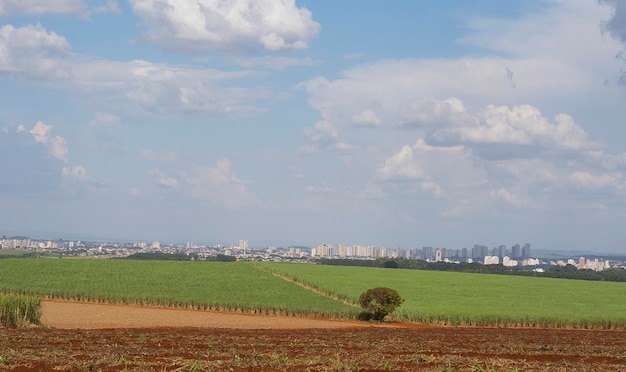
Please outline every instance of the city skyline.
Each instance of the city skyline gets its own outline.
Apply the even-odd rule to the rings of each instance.
[[[209,0],[64,0],[56,2],[6,0],[0,4],[0,226],[6,235],[102,238],[121,240],[236,242],[242,237],[263,244],[315,246],[323,241],[409,248],[432,246],[462,248],[473,242],[532,242],[533,249],[618,253],[626,251],[626,128],[626,4],[615,0],[420,1],[340,3],[296,1],[239,0],[221,3]]]

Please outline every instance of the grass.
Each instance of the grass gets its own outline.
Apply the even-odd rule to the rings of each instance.
[[[8,259],[0,261],[0,292],[44,296],[55,298],[97,302],[128,303],[161,306],[273,314],[298,315],[311,315],[327,317],[354,317],[355,309],[339,302],[325,297],[256,269],[251,264],[235,262],[228,263],[210,262],[73,259],[50,260],[46,259]]]
[[[21,327],[30,324],[40,324],[41,312],[41,298],[29,296],[0,295],[0,324],[5,327]]]
[[[544,278],[429,271],[311,265],[262,263],[263,268],[334,296],[356,302],[359,295],[368,289],[380,286],[389,287],[398,291],[405,301],[394,315],[396,319],[414,322],[460,325],[538,326],[545,327],[606,328],[626,328],[626,283],[586,281]]]

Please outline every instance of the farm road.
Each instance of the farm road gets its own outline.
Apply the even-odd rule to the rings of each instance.
[[[343,328],[371,327],[369,323],[296,317],[228,313],[222,312],[181,309],[159,308],[131,305],[103,304],[50,300],[43,300],[42,305],[42,323],[46,326],[61,329],[92,329],[127,328],[184,327],[215,328],[246,329],[288,329]]]

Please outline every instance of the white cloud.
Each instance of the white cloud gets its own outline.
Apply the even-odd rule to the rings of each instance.
[[[618,41],[602,36],[600,21],[606,18],[613,21],[604,27],[613,35],[620,32],[622,21],[620,9],[610,0],[615,11],[611,18],[611,8],[586,0],[550,0],[534,8],[532,12],[509,18],[468,18],[470,33],[457,42],[473,48],[473,56],[443,59],[390,59],[359,65],[343,71],[337,79],[318,77],[300,84],[309,95],[309,104],[320,112],[320,122],[329,123],[344,143],[358,143],[361,149],[367,148],[371,163],[378,165],[371,172],[372,178],[390,200],[398,199],[410,203],[429,195],[441,196],[436,204],[428,204],[436,211],[447,216],[456,216],[481,210],[509,213],[513,210],[574,210],[592,205],[604,205],[606,210],[623,199],[621,184],[626,167],[626,153],[612,154],[604,143],[593,139],[595,134],[615,133],[610,126],[617,121],[600,108],[615,108],[618,97],[610,83],[619,76],[623,61],[614,57],[624,48]],[[356,123],[379,123],[376,133],[356,129]],[[314,150],[323,151],[325,146],[316,146]],[[406,144],[417,139],[417,143],[412,146]]]
[[[352,150],[352,146],[340,138],[336,129],[329,121],[320,121],[315,124],[313,128],[304,128],[304,134],[307,144],[301,147],[301,151],[305,153],[314,153],[324,151],[343,152]]]
[[[0,72],[29,78],[50,88],[67,91],[99,113],[90,124],[95,125],[114,122],[117,117],[141,117],[147,115],[156,119],[208,113],[215,113],[233,117],[240,117],[263,111],[258,105],[259,100],[272,100],[276,95],[263,87],[239,87],[233,84],[235,80],[258,75],[253,71],[224,71],[178,67],[138,60],[127,62],[118,62],[80,56],[70,52],[70,46],[64,38],[37,26],[14,27],[7,25],[0,28]]]
[[[39,25],[29,25],[17,28],[11,25],[0,26],[0,72],[21,74],[39,79],[52,80],[69,76],[64,66],[64,61],[69,55],[70,46],[66,39],[53,32],[48,32]]]
[[[623,174],[618,173],[593,174],[587,171],[575,171],[569,176],[570,181],[577,187],[590,190],[607,188],[608,189],[623,190],[625,186]]]
[[[63,137],[56,135],[57,136],[51,134],[52,127],[40,121],[35,124],[35,125],[29,132],[35,141],[46,146],[50,155],[60,160],[65,161],[68,150],[66,142]]]
[[[167,175],[161,169],[157,168],[153,168],[149,170],[148,174],[154,178],[155,184],[158,187],[169,189],[177,189],[180,185],[179,181],[175,178]]]
[[[373,111],[368,109],[356,115],[351,118],[351,122],[356,126],[367,127],[374,127],[381,126],[382,122]]]
[[[415,128],[437,126],[445,127],[449,126],[470,125],[475,121],[467,112],[463,103],[460,99],[452,97],[443,101],[440,101],[432,97],[425,97],[411,102],[400,104],[398,108],[397,125],[403,128]]]
[[[623,64],[614,57],[624,48],[619,42],[601,36],[600,21],[610,17],[610,9],[589,0],[548,1],[534,12],[514,18],[469,19],[470,34],[458,42],[471,45],[477,51],[473,57],[426,59],[389,59],[355,66],[342,72],[339,78],[332,80],[320,76],[302,84],[309,95],[310,104],[320,112],[322,119],[330,121],[338,127],[351,124],[350,119],[357,113],[372,109],[383,123],[415,128],[438,124],[441,117],[463,121],[464,111],[476,111],[476,107],[533,104],[543,110],[562,111],[558,107],[568,100],[575,100],[582,96],[602,97],[608,93],[605,81],[613,81],[618,77]],[[445,97],[453,97],[446,101],[437,100]],[[461,107],[456,100],[463,102]]]
[[[131,4],[136,12],[143,20],[148,29],[145,39],[169,49],[202,52],[218,50],[234,53],[262,48],[267,51],[275,51],[306,48],[310,40],[318,34],[321,26],[312,20],[312,13],[305,8],[298,8],[295,4],[295,0],[235,0],[231,1],[205,0],[130,0]]]
[[[83,0],[8,0],[3,0],[0,3],[0,16],[6,16],[17,13],[34,14],[63,14],[83,16],[87,14],[87,8]]]
[[[448,124],[449,128],[444,128],[434,133],[433,137],[442,142],[456,141],[460,143],[517,145],[541,147],[551,150],[555,149],[572,150],[589,150],[599,148],[599,144],[589,141],[587,133],[578,125],[574,122],[571,116],[564,114],[555,115],[554,123],[550,123],[537,108],[530,105],[522,105],[511,107],[491,105],[477,115],[466,115],[467,120],[465,125]]]
[[[192,197],[202,200],[211,205],[215,205],[233,209],[258,206],[260,203],[256,196],[247,190],[243,182],[234,175],[231,168],[232,163],[228,158],[217,159],[215,166],[193,166],[190,172],[183,174],[186,190]]]
[[[490,193],[491,198],[495,201],[500,200],[513,205],[518,206],[525,204],[526,202],[519,197],[515,194],[507,189],[503,187],[496,190],[492,190]]]
[[[160,168],[152,168],[147,172],[154,180],[155,186],[159,189],[165,189],[177,193],[181,198],[194,200],[194,204],[198,202],[206,205],[228,209],[238,209],[244,207],[255,207],[260,205],[258,198],[246,188],[245,182],[236,177],[232,170],[232,162],[226,158],[221,158],[216,161],[214,166],[183,163],[177,163],[173,171],[168,172]]]
[[[420,138],[413,147],[405,145],[397,153],[386,159],[383,165],[377,169],[376,178],[396,186],[404,187],[408,185],[409,190],[414,190],[413,186],[419,186],[419,189],[427,191],[438,197],[448,197],[448,191],[464,187],[473,187],[483,182],[481,169],[475,169],[470,159],[471,153],[461,146],[431,146]]]
[[[424,174],[418,164],[414,162],[412,149],[407,144],[401,148],[401,150],[390,158],[386,160],[384,165],[378,171],[379,175],[382,180],[390,180],[394,179],[405,180],[416,180],[424,177]]]

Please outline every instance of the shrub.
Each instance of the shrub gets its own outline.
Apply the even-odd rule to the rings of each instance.
[[[369,318],[379,321],[383,321],[384,317],[396,310],[404,301],[400,296],[398,292],[393,289],[384,287],[377,287],[368,290],[360,295],[359,300],[359,305],[369,313]],[[361,318],[365,318],[362,315]]]

